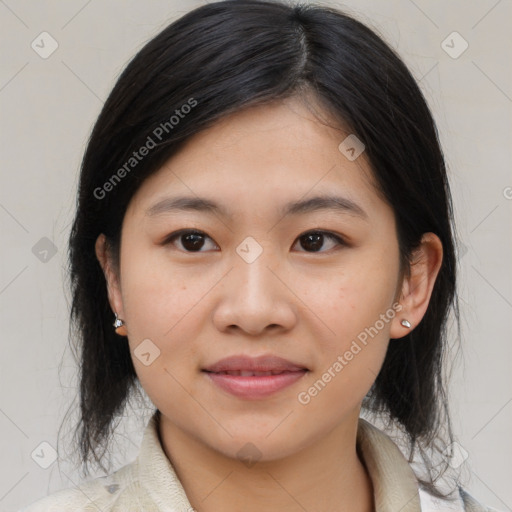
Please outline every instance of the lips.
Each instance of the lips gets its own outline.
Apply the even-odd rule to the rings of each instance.
[[[227,393],[246,400],[253,400],[266,398],[292,385],[304,376],[309,370],[301,364],[295,363],[276,356],[263,356],[256,358],[242,355],[223,359],[212,365],[202,370],[213,384]]]
[[[252,357],[243,355],[239,355],[223,359],[205,368],[204,371],[215,373],[226,373],[236,375],[241,375],[240,372],[244,372],[243,376],[248,376],[260,374],[267,375],[273,375],[285,372],[308,370],[305,366],[287,360],[277,356],[268,356]]]
[[[261,371],[239,370],[231,371],[211,372],[214,373],[228,375],[248,377],[255,376],[263,376],[278,375],[286,372],[287,370],[283,371],[281,370]]]

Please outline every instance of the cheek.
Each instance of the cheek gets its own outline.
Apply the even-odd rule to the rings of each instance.
[[[331,292],[318,303],[319,314],[329,329],[324,329],[325,335],[318,338],[319,355],[314,370],[308,377],[301,388],[302,395],[298,396],[298,402],[306,408],[309,417],[328,416],[334,426],[345,413],[358,407],[376,379],[384,360],[389,342],[389,330],[393,319],[397,313],[392,307],[393,289],[384,282],[370,286],[371,278],[366,282],[356,274],[330,285]]]
[[[151,251],[144,253],[138,249],[131,249],[127,246],[126,256],[123,261],[122,278],[123,305],[129,333],[128,338],[135,368],[140,380],[157,378],[166,369],[180,372],[180,368],[190,367],[190,362],[197,360],[197,346],[191,341],[198,338],[201,326],[199,315],[204,314],[201,301],[216,281],[215,276],[194,279],[193,274],[187,269],[171,269],[160,256]],[[156,354],[153,362],[149,365],[143,364],[148,361],[138,357],[143,348],[148,348],[151,355]]]
[[[347,408],[356,407],[365,396],[378,375],[386,354],[392,320],[399,313],[393,307],[398,267],[394,259],[390,257],[384,261],[375,257],[375,251],[368,251],[344,266],[343,272],[335,273],[336,278],[332,279],[319,289],[315,297],[315,310],[326,328],[321,330],[325,333],[317,339],[321,350],[314,371],[301,389],[306,393],[301,403],[308,402],[307,409],[312,413],[332,410],[333,416],[337,418]]]
[[[198,346],[192,341],[200,337],[201,322],[197,316],[205,313],[201,308],[201,299],[207,291],[207,282],[182,277],[177,273],[165,273],[163,266],[139,267],[126,265],[126,275],[130,274],[123,284],[125,313],[129,323],[129,342],[133,364],[141,385],[154,404],[161,410],[185,410],[194,404],[188,393],[194,391],[190,384],[190,378],[198,360]],[[201,411],[194,410],[195,415],[199,415]]]
[[[387,342],[391,325],[391,320],[396,314],[392,307],[396,289],[396,265],[392,264],[385,265],[381,262],[361,259],[348,267],[323,287],[322,292],[316,295],[317,301],[315,309],[324,322],[330,328],[325,331],[332,334],[326,338],[333,340],[329,344],[331,349],[342,350],[353,340],[358,338],[364,341],[364,333],[376,326],[379,333],[373,337]],[[382,314],[386,318],[382,322]]]
[[[122,257],[122,279],[123,303],[126,317],[129,322],[129,332],[136,338],[154,336],[158,338],[171,334],[175,328],[197,301],[195,297],[201,290],[196,290],[197,286],[193,278],[193,274],[185,269],[173,268],[165,256],[165,249],[152,246],[142,239],[139,244],[127,240]]]

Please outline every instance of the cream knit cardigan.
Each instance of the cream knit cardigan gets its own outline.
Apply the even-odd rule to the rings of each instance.
[[[138,457],[133,461],[110,475],[93,479],[73,488],[61,490],[42,498],[20,510],[20,512],[194,512],[180,481],[175,472],[160,443],[158,432],[159,411],[157,410],[149,421],[145,429]],[[410,465],[394,442],[383,432],[360,417],[358,427],[357,444],[373,484],[375,505],[376,512],[463,512],[483,512],[495,510],[481,505],[461,489],[456,501],[438,500],[419,488],[417,479]]]

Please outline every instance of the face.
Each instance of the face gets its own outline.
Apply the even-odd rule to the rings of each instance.
[[[393,210],[377,195],[364,153],[351,162],[338,148],[348,134],[320,123],[302,103],[292,99],[275,104],[256,107],[229,117],[190,139],[180,152],[143,183],[129,204],[122,227],[119,282],[108,289],[111,303],[126,324],[134,366],[143,388],[162,414],[163,421],[185,435],[231,458],[249,441],[258,448],[263,461],[291,455],[357,420],[361,403],[380,370],[390,337],[401,337],[408,330],[398,326],[401,317],[399,253]],[[183,201],[171,207],[172,201],[181,196],[214,202],[218,209]],[[217,362],[232,356],[249,358],[234,360],[229,368]],[[313,199],[320,197],[340,198],[329,203]],[[266,356],[277,357],[284,361],[258,359]],[[289,203],[305,203],[287,211]],[[259,374],[270,369],[281,375]],[[236,369],[247,370],[248,374],[237,374]]]

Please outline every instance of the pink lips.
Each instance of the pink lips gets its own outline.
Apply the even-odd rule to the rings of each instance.
[[[224,390],[238,397],[246,399],[257,399],[269,396],[291,385],[305,375],[308,369],[303,366],[291,362],[276,356],[262,356],[257,358],[241,355],[223,359],[203,370],[211,381]]]

